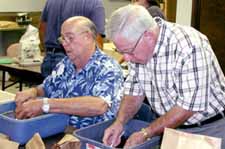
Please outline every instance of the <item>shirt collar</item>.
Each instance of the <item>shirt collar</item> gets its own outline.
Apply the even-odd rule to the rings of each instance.
[[[163,33],[164,33],[166,32],[162,30],[165,30],[165,22],[162,18],[158,17],[155,17],[154,19],[158,25],[160,29],[159,35],[157,40],[153,55],[153,59],[159,52],[159,50],[162,45],[162,43],[164,39],[162,38],[164,38]]]

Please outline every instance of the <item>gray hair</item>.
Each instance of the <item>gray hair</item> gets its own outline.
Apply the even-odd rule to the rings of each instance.
[[[94,40],[96,40],[97,36],[97,30],[95,24],[89,19],[85,17],[81,16],[76,16],[69,18],[68,21],[71,21],[76,24],[76,31],[87,31],[91,33]]]
[[[132,4],[125,6],[120,8],[113,12],[107,24],[106,29],[106,34],[107,38],[113,40],[115,36],[115,35],[119,34],[128,39],[130,39],[130,41],[134,41],[138,39],[140,35],[144,33],[147,30],[156,27],[157,25],[155,21],[146,9],[142,6],[136,5],[130,5]]]

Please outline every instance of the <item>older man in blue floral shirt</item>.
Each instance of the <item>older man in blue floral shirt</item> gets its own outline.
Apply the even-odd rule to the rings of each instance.
[[[59,40],[66,50],[67,56],[62,61],[58,63],[56,67],[48,77],[44,80],[43,84],[35,88],[16,93],[16,102],[17,106],[16,111],[16,117],[20,119],[33,117],[44,113],[53,112],[71,114],[70,124],[76,128],[80,128],[106,120],[114,118],[117,112],[120,103],[123,80],[122,70],[116,61],[102,52],[96,46],[95,38],[97,34],[95,26],[91,21],[84,17],[72,17],[64,22],[61,29],[61,36]],[[41,100],[37,100],[37,96],[48,97]]]

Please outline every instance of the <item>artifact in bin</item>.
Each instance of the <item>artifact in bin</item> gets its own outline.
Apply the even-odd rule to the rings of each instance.
[[[2,113],[2,115],[7,116],[7,117],[16,119],[15,112],[16,111],[9,111]]]

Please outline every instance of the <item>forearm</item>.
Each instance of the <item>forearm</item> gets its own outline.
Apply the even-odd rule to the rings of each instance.
[[[146,128],[147,134],[148,132],[148,137],[156,136],[162,134],[164,130],[164,128],[175,128],[182,124],[189,118],[194,114],[194,112],[186,110],[178,106],[175,106],[168,112],[164,115],[160,117],[150,124],[149,127]]]
[[[39,87],[35,87],[31,88],[25,91],[29,92],[29,93],[32,99],[33,98],[40,97],[44,96],[44,92],[43,88]]]
[[[46,29],[46,23],[41,21],[41,22],[39,26],[39,33],[40,43],[43,48],[44,48],[44,40]]]
[[[35,87],[28,89],[23,92],[27,92],[30,96],[31,99],[44,96],[44,90],[40,87]]]
[[[144,99],[144,97],[142,96],[125,96],[122,101],[119,111],[116,121],[118,121],[124,125],[135,115],[141,106]]]
[[[98,97],[87,96],[83,96],[83,97],[70,98],[64,99],[51,99],[49,100],[50,108],[50,112],[62,113],[75,115],[84,116],[95,116],[104,114],[107,110],[108,108],[108,104],[102,99]]]
[[[96,39],[98,47],[103,50],[103,39],[101,35],[99,34],[97,34],[97,38]]]

